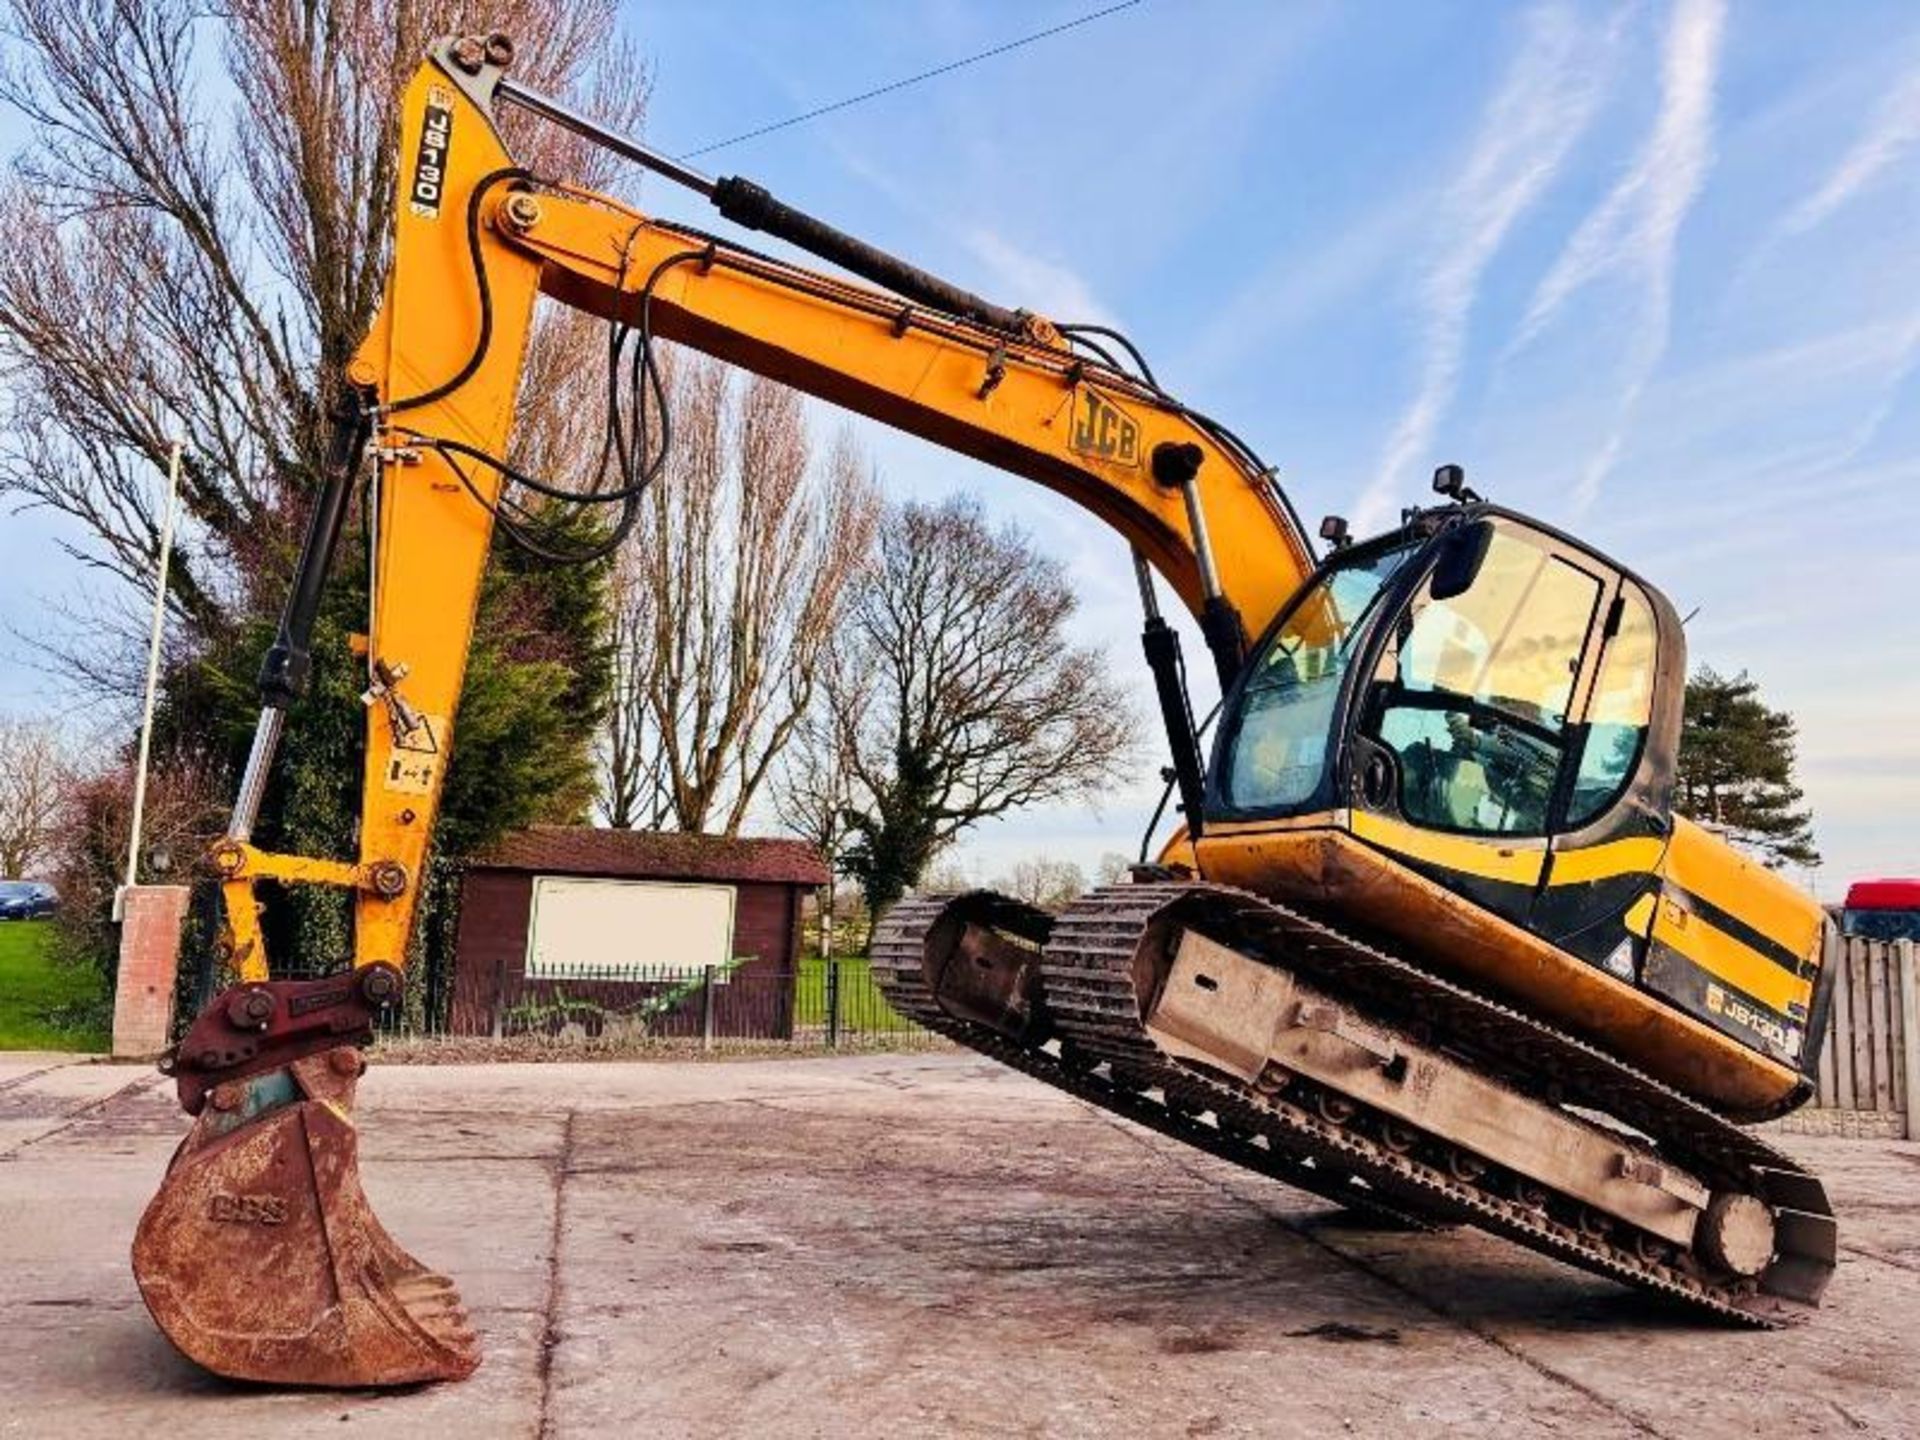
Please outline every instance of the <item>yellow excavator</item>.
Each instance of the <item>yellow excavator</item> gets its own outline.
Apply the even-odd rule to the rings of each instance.
[[[1392,532],[1357,542],[1329,518],[1316,550],[1270,470],[1232,431],[1174,399],[1123,335],[991,304],[820,222],[743,179],[708,179],[512,80],[510,40],[496,35],[438,42],[404,93],[394,258],[382,309],[344,377],[331,446],[292,592],[262,675],[263,709],[228,833],[212,850],[238,982],[199,1015],[164,1064],[193,1123],[134,1239],[134,1272],[155,1320],[185,1354],[223,1376],[303,1385],[399,1385],[468,1375],[479,1352],[455,1288],[386,1235],[360,1192],[351,1108],[365,1043],[398,996],[430,833],[447,764],[482,571],[496,527],[535,547],[527,515],[542,502],[604,505],[605,551],[625,533],[671,439],[653,346],[685,344],[1050,488],[1108,523],[1131,549],[1183,824],[1153,863],[1053,914],[989,892],[908,898],[877,927],[873,968],[895,1006],[957,1042],[1187,1143],[1394,1225],[1467,1225],[1738,1324],[1790,1324],[1815,1308],[1835,1262],[1835,1222],[1819,1180],[1745,1128],[1807,1099],[1831,987],[1825,921],[1816,903],[1671,809],[1686,663],[1681,622],[1658,589],[1573,537],[1479,498],[1452,465]],[[319,592],[369,449],[367,512],[375,534],[370,633],[357,643],[370,708],[357,862],[267,854],[250,839],[287,707],[303,688]],[[541,294],[607,322],[610,432],[600,480],[561,486],[505,461],[530,324]],[[819,257],[856,280],[790,263],[516,166],[495,122],[504,107],[532,112],[706,197],[725,218]],[[323,980],[274,980],[253,895],[257,881],[343,886],[355,897],[355,951]],[[1176,634],[1157,607],[1160,581],[1197,617],[1225,698],[1203,756]]]

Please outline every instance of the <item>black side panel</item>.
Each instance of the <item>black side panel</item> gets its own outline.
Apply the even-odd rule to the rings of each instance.
[[[1626,933],[1623,921],[1624,913],[1644,896],[1658,891],[1658,877],[1650,872],[1630,872],[1585,883],[1545,886],[1533,908],[1532,928],[1546,940],[1597,966],[1613,955]]]
[[[1644,969],[1645,985],[1709,1025],[1735,1037],[1764,1054],[1798,1070],[1804,1070],[1803,1055],[1810,1045],[1805,1031],[1782,1020],[1764,1004],[1711,975],[1676,950],[1656,939],[1650,943]]]

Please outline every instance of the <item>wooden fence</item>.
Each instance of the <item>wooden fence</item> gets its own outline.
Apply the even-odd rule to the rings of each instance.
[[[1920,1140],[1920,1108],[1913,1099],[1920,1082],[1920,947],[1909,941],[1887,943],[1837,936],[1830,944],[1825,963],[1837,967],[1828,1031],[1818,1067],[1817,1099],[1782,1122],[1782,1128],[1803,1133]]]

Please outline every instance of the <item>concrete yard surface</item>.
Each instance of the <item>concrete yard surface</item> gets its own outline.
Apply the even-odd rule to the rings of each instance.
[[[1843,1259],[1824,1311],[1795,1332],[1753,1333],[1711,1324],[1474,1233],[1411,1235],[1358,1229],[1322,1203],[1122,1122],[974,1056],[938,1053],[763,1061],[374,1068],[360,1088],[364,1183],[387,1227],[419,1257],[458,1279],[487,1349],[473,1380],[398,1394],[279,1392],[218,1382],[177,1357],[146,1317],[127,1266],[127,1243],[187,1121],[153,1071],[40,1056],[0,1056],[0,1436],[459,1436],[1434,1436],[1723,1437],[1920,1436],[1920,1143],[1786,1139],[1827,1181],[1841,1216]]]

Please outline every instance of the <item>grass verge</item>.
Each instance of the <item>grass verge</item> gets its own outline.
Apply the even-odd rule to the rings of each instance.
[[[839,959],[841,1028],[844,1033],[909,1031],[917,1028],[890,1007],[873,979],[868,959],[850,957]],[[817,958],[803,958],[798,961],[793,1021],[797,1030],[827,1026],[827,961]]]
[[[104,1051],[107,1047],[107,999],[102,976],[88,967],[59,964],[53,954],[53,926],[47,921],[0,922],[0,1050]]]

